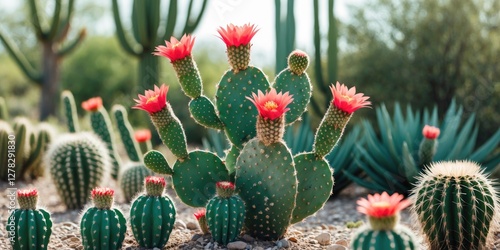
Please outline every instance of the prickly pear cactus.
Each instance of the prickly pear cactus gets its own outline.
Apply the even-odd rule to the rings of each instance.
[[[8,218],[6,225],[6,229],[9,234],[8,236],[12,239],[11,244],[14,250],[28,249],[35,250],[43,250],[47,249],[52,231],[52,222],[49,213],[43,209],[37,209],[38,193],[36,189],[17,190],[17,200],[19,204],[19,209],[15,209]]]
[[[437,250],[452,249],[456,250],[475,249],[485,249],[492,234],[492,229],[499,225],[500,205],[497,192],[482,171],[478,164],[466,161],[455,161],[453,162],[440,162],[432,163],[419,178],[416,186],[412,192],[415,205],[413,209],[420,223],[431,250]]]
[[[164,194],[165,184],[166,186],[165,179],[161,177],[150,176],[145,179],[145,193],[136,198],[131,205],[130,214],[130,222],[133,234],[140,246],[150,249],[154,248],[158,248],[162,249],[167,243],[175,222],[176,216],[176,210],[174,205],[170,198]]]
[[[243,201],[239,196],[234,194],[235,185],[230,182],[218,182],[216,185],[217,195],[208,202],[206,210],[207,223],[212,235],[213,240],[223,245],[227,245],[227,243],[234,241],[241,231],[245,217],[245,206]]]
[[[110,165],[107,149],[104,143],[93,133],[81,132],[59,136],[50,146],[45,156],[44,162],[48,167],[53,181],[62,200],[69,209],[81,209],[88,202],[90,191],[99,185],[108,172]]]
[[[125,237],[126,229],[126,220],[121,211],[117,208],[113,208],[113,202],[114,190],[107,188],[96,188],[92,190],[93,206],[89,208],[83,213],[80,224],[80,232],[84,249],[96,249],[117,250],[121,249],[123,241]]]
[[[132,162],[127,166],[124,167],[124,170],[120,176],[119,183],[120,183],[120,187],[123,193],[126,202],[130,202],[137,194],[141,193],[144,189],[144,180],[146,177],[154,175],[154,172],[145,167],[145,165],[141,163],[136,163]]]

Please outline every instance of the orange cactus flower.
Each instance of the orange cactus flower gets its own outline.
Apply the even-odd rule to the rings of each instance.
[[[245,24],[241,26],[237,26],[232,24],[228,24],[225,29],[223,27],[219,27],[217,31],[219,34],[221,39],[223,40],[227,47],[234,46],[239,46],[243,45],[244,46],[250,43],[252,39],[258,30],[255,25]]]
[[[370,217],[380,218],[391,217],[396,215],[402,210],[410,205],[411,201],[407,199],[405,201],[403,195],[395,193],[392,195],[388,195],[387,191],[380,194],[368,195],[368,199],[362,198],[357,201],[358,206],[357,209],[358,212],[365,214]]]
[[[338,83],[337,81],[336,85],[331,84],[330,88],[333,96],[333,104],[338,108],[350,114],[357,110],[361,108],[368,107],[371,105],[371,101],[366,101],[370,98],[362,93],[356,93],[356,89],[357,88],[353,87],[349,89],[343,84]]]
[[[261,117],[273,120],[282,116],[286,112],[288,111],[287,105],[293,101],[292,95],[287,92],[283,94],[282,92],[278,93],[277,94],[276,89],[272,88],[268,93],[264,94],[259,90],[257,96],[254,92],[251,97],[245,97],[249,100],[255,105]]]
[[[432,140],[436,139],[439,135],[440,133],[440,129],[436,127],[427,125],[425,125],[422,131],[423,136],[427,139]]]
[[[135,131],[134,136],[134,137],[136,141],[142,143],[140,142],[145,142],[151,139],[152,135],[150,130],[148,129],[143,129]]]
[[[134,99],[136,105],[131,108],[137,109],[141,109],[146,111],[151,114],[161,111],[167,104],[166,98],[168,91],[169,87],[163,84],[161,87],[155,85],[154,90],[146,90],[144,95],[138,95],[139,99]]]
[[[82,105],[81,103],[82,108],[86,110],[87,111],[97,111],[101,106],[102,108],[102,98],[100,97],[95,97],[91,98],[86,101],[82,102]]]
[[[157,56],[162,56],[168,58],[172,63],[178,60],[184,59],[185,57],[190,56],[194,45],[195,38],[189,35],[184,34],[180,40],[178,40],[174,37],[171,37],[170,41],[165,41],[166,46],[157,46],[155,51],[153,54]]]

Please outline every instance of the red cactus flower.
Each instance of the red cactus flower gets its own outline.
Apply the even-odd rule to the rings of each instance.
[[[199,220],[204,217],[206,216],[206,210],[207,209],[203,208],[194,213],[195,218],[198,220]]]
[[[100,97],[89,98],[88,100],[81,103],[82,108],[88,111],[97,111],[101,106],[102,108],[102,98]]]
[[[403,195],[395,193],[392,195],[388,195],[387,191],[380,194],[368,195],[368,199],[362,198],[357,201],[358,206],[357,209],[358,212],[365,214],[371,217],[381,218],[394,216],[402,210],[410,205],[411,201],[407,199],[405,201]]]
[[[27,189],[17,190],[17,197],[31,197],[38,196],[38,192],[37,189],[31,188],[33,189]]]
[[[252,98],[246,97],[249,100],[255,105],[261,117],[266,118],[273,120],[282,116],[286,112],[288,111],[287,105],[293,101],[292,95],[287,92],[283,94],[282,92],[278,93],[276,91],[273,87],[268,93],[264,94],[259,90],[257,95],[254,93],[252,93]]]
[[[237,26],[232,24],[228,24],[225,29],[223,27],[219,27],[217,31],[219,34],[221,39],[223,40],[227,47],[234,46],[238,46],[245,45],[249,44],[251,40],[258,30],[255,25],[245,24],[242,26]]]
[[[349,89],[343,84],[338,83],[337,81],[336,86],[332,84],[330,87],[333,97],[333,104],[338,108],[350,114],[357,110],[361,108],[368,107],[371,105],[371,101],[366,101],[370,98],[362,93],[356,94],[356,89],[357,88],[353,87]]]
[[[172,63],[178,60],[183,59],[188,56],[190,56],[194,45],[195,38],[189,35],[184,34],[179,42],[175,37],[171,37],[170,41],[165,41],[166,46],[157,46],[155,51],[153,54],[157,56],[162,56],[168,58]]]
[[[146,129],[143,129],[135,131],[134,136],[135,140],[138,142],[145,142],[151,139],[152,135],[150,130]]]
[[[141,109],[146,111],[151,114],[151,113],[155,113],[162,110],[167,104],[166,98],[168,91],[168,86],[163,84],[160,88],[155,85],[154,90],[146,90],[144,95],[138,95],[139,99],[134,99],[136,105],[131,108],[137,109]]]
[[[439,135],[440,133],[440,129],[436,127],[427,125],[425,125],[422,131],[423,136],[427,139],[432,140],[436,139]]]
[[[155,184],[159,185],[166,186],[166,183],[164,178],[159,176],[147,176],[145,180],[146,184]]]
[[[216,185],[217,188],[228,189],[235,190],[235,186],[234,183],[227,181],[219,181],[221,182],[217,182]]]
[[[91,191],[91,195],[93,199],[96,197],[105,197],[103,196],[112,197],[114,194],[114,190],[110,188],[98,187],[96,188],[95,188]]]

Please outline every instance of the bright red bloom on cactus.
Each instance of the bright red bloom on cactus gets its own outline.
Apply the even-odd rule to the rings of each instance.
[[[216,187],[224,189],[228,189],[235,190],[235,187],[234,183],[227,181],[221,181],[216,183]]]
[[[155,51],[153,54],[157,56],[162,56],[168,58],[172,63],[178,60],[184,59],[185,57],[190,56],[194,45],[195,38],[189,35],[184,34],[180,40],[178,40],[174,37],[171,37],[170,41],[165,41],[166,46],[157,46]]]
[[[167,104],[166,98],[168,91],[169,87],[163,84],[161,87],[155,85],[154,90],[146,90],[144,95],[138,95],[139,99],[134,99],[136,105],[131,108],[137,109],[141,109],[146,111],[151,114],[151,113],[155,113],[162,110]]]
[[[162,185],[163,187],[166,186],[166,183],[164,178],[159,176],[147,176],[145,180],[146,184],[153,184]]]
[[[134,136],[135,140],[138,142],[145,142],[151,139],[152,135],[150,130],[148,129],[143,129],[135,131]]]
[[[371,105],[371,101],[366,101],[370,98],[362,93],[356,93],[356,89],[357,88],[353,87],[349,89],[343,84],[338,83],[337,81],[336,85],[331,84],[330,88],[334,99],[333,99],[332,103],[338,108],[350,114],[357,110],[361,108],[368,107]]]
[[[371,217],[381,218],[394,216],[402,210],[410,205],[411,201],[407,199],[405,201],[403,195],[396,193],[392,195],[388,195],[387,191],[380,194],[368,195],[368,199],[362,198],[357,201],[358,206],[357,209],[358,212],[365,214]]]
[[[223,40],[227,47],[234,46],[238,46],[245,45],[249,44],[254,36],[258,30],[255,25],[245,24],[242,26],[237,26],[232,24],[228,24],[225,29],[223,27],[219,27],[217,31],[219,34],[221,39]]]
[[[254,93],[252,93],[252,98],[246,97],[249,100],[255,105],[261,117],[273,120],[282,116],[286,112],[288,111],[287,105],[293,101],[292,94],[291,96],[288,92],[282,93],[283,92],[277,93],[273,87],[268,93],[264,94],[259,90],[257,95]]]
[[[206,210],[207,209],[203,208],[194,213],[195,218],[198,220],[200,220],[200,218],[202,218],[206,216]]]
[[[91,195],[93,199],[96,197],[102,197],[106,196],[111,197],[114,195],[114,190],[110,188],[98,187],[96,188],[95,188],[91,191]]]
[[[425,125],[422,131],[423,136],[427,139],[431,140],[435,139],[439,136],[440,132],[440,129],[436,127],[427,125]]]
[[[83,106],[81,107],[87,111],[97,111],[101,106],[102,108],[102,98],[100,97],[93,97],[95,98],[91,98],[86,101],[82,102],[81,106]]]
[[[33,189],[27,189],[17,190],[17,197],[31,197],[38,196],[38,192],[37,189],[31,188]]]

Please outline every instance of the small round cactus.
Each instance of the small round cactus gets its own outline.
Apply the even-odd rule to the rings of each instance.
[[[6,229],[8,233],[8,237],[12,239],[10,242],[14,250],[28,249],[39,250],[43,250],[47,249],[52,230],[52,222],[49,213],[43,209],[37,209],[38,193],[36,189],[17,190],[17,199],[20,208],[13,211],[9,217],[6,225]]]
[[[141,193],[144,189],[144,179],[148,176],[154,175],[154,172],[145,167],[143,163],[134,162],[124,168],[124,172],[120,176],[120,186],[125,198],[126,202],[130,202],[137,194]]]
[[[404,196],[396,193],[390,196],[385,192],[381,194],[368,195],[368,199],[363,198],[357,201],[358,211],[368,216],[369,225],[358,229],[351,242],[351,249],[356,250],[385,250],[390,249],[413,250],[418,248],[413,234],[410,229],[398,224],[400,216],[398,212],[410,205],[410,200],[403,200]]]
[[[164,194],[166,183],[164,177],[150,176],[145,179],[145,193],[136,198],[133,202],[130,211],[130,222],[133,234],[135,238],[141,247],[152,248],[163,248],[167,243],[175,222],[176,214],[176,210],[174,205],[170,198]]]
[[[308,55],[304,52],[300,50],[295,50],[289,55],[288,60],[288,65],[291,71],[296,74],[299,75],[303,74],[309,65],[309,59]]]
[[[113,208],[113,202],[114,190],[107,188],[96,188],[92,190],[91,194],[94,206],[87,209],[83,214],[80,225],[80,232],[84,249],[101,249],[116,250],[121,249],[122,244],[125,237],[126,229],[126,220],[121,211],[117,208]]]
[[[445,250],[486,249],[488,241],[493,234],[491,229],[498,223],[500,205],[498,200],[498,196],[492,184],[485,175],[478,164],[467,161],[452,161],[448,162],[434,162],[420,176],[412,194],[415,203],[413,210],[429,243],[430,250]]]
[[[216,183],[216,188],[217,196],[211,199],[208,203],[206,209],[207,223],[210,230],[215,241],[221,244],[226,245],[230,242],[234,241],[241,231],[245,218],[245,206],[243,201],[239,196],[234,194],[235,188],[234,184],[226,181]]]

